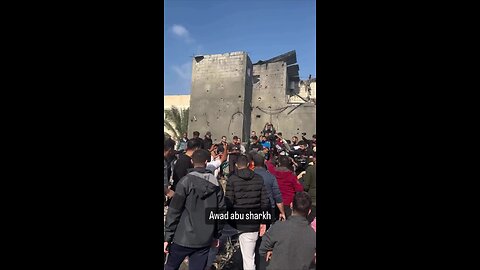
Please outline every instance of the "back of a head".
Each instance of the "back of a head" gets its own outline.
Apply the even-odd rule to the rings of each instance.
[[[283,155],[280,155],[278,158],[278,162],[280,167],[288,167],[290,164],[290,160],[287,156]]]
[[[202,148],[202,142],[197,138],[196,138],[189,140],[187,143],[187,150],[194,150]]]
[[[254,163],[255,167],[264,167],[265,161],[264,157],[257,153],[257,154],[252,155],[252,159]]]
[[[169,150],[174,148],[175,144],[176,143],[172,140],[168,139],[165,141],[164,142],[164,152],[169,151]]]
[[[204,167],[206,166],[205,162],[206,162],[210,159],[211,155],[210,154],[207,150],[203,149],[197,149],[192,155],[192,159],[194,167]]]
[[[300,215],[306,217],[309,213],[310,208],[311,210],[312,200],[309,194],[303,191],[301,192],[296,193],[293,199],[293,211],[299,214]]]
[[[194,131],[193,134],[194,137],[199,137],[200,135],[201,134],[197,131]]]
[[[236,163],[239,168],[246,168],[248,165],[249,161],[247,156],[245,155],[240,155],[238,158]]]
[[[176,142],[171,138],[169,138],[166,140],[174,146],[176,145]]]

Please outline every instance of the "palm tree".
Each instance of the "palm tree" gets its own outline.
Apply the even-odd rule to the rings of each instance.
[[[169,139],[171,137],[170,134],[169,134],[165,132],[164,131],[164,135],[163,139],[164,137],[164,142],[168,141],[166,140]]]
[[[184,133],[186,133],[188,129],[188,122],[189,108],[185,109],[179,109],[173,105],[172,108],[164,110],[165,117],[164,118],[164,126],[169,131],[164,133],[169,136],[173,139],[178,141],[182,138]]]

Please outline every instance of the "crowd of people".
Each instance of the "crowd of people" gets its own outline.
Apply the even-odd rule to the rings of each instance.
[[[251,132],[250,140],[244,145],[238,136],[233,136],[231,143],[224,135],[219,143],[214,143],[210,131],[202,139],[196,130],[191,138],[185,133],[178,143],[171,139],[164,140],[164,187],[165,203],[168,207],[165,222],[164,252],[165,256],[165,269],[178,269],[187,256],[190,269],[208,270],[213,268],[212,251],[219,247],[223,226],[230,226],[238,231],[242,264],[239,269],[249,270],[262,269],[309,269],[315,266],[316,260],[315,232],[316,228],[316,134],[312,135],[311,139],[307,139],[304,132],[300,139],[295,135],[289,141],[268,122],[258,136],[255,130]],[[241,210],[268,211],[273,214],[271,221],[239,222],[206,222],[206,209],[215,209],[219,212],[231,212]]]

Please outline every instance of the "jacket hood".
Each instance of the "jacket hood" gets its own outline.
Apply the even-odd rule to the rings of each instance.
[[[243,169],[241,169],[237,171],[236,175],[241,178],[248,181],[249,180],[253,179],[255,174],[254,172],[247,168]]]
[[[198,181],[193,181],[193,187],[201,196],[200,198],[203,200],[210,196],[212,194],[218,191],[219,187],[219,185],[218,181],[214,175],[209,171],[204,168],[192,168],[194,169],[190,169],[188,174],[193,176],[197,178]]]

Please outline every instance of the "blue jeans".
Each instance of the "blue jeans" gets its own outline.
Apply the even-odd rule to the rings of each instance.
[[[189,270],[204,270],[207,262],[210,247],[198,248],[193,248],[185,247],[172,243],[170,247],[169,254],[167,261],[165,265],[164,270],[177,270],[188,255],[189,260],[188,262],[189,266]]]

